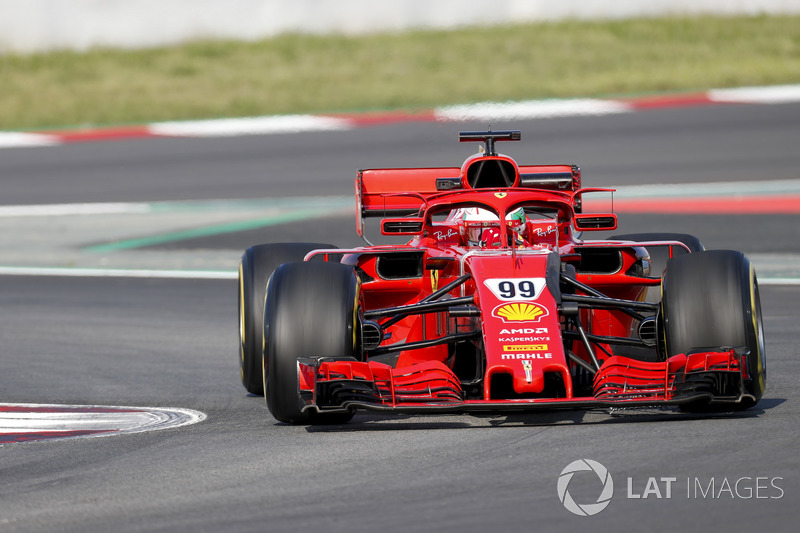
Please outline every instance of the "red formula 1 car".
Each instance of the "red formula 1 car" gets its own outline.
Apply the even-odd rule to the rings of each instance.
[[[356,178],[357,231],[364,238],[365,218],[379,217],[382,235],[403,236],[406,244],[337,249],[329,245],[308,243],[261,244],[247,249],[241,259],[239,277],[240,359],[243,385],[249,392],[264,395],[271,414],[279,421],[304,424],[345,422],[359,409],[393,412],[462,412],[667,405],[697,410],[722,408],[743,409],[757,404],[765,389],[765,354],[758,288],[753,268],[743,253],[725,250],[705,251],[696,237],[683,234],[620,234],[604,241],[583,239],[583,232],[616,229],[614,213],[583,213],[584,195],[609,189],[581,189],[580,169],[571,165],[522,165],[494,150],[497,141],[520,140],[519,131],[462,132],[459,140],[484,142],[484,149],[458,167],[361,170]]]

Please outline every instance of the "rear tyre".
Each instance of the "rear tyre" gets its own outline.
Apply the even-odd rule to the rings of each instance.
[[[756,405],[764,393],[766,382],[766,366],[761,308],[757,281],[754,269],[747,258],[740,252],[724,250],[715,250],[694,253],[675,257],[668,262],[662,282],[661,316],[663,320],[663,342],[667,357],[688,352],[694,348],[736,347],[743,346],[749,350],[746,360],[747,378],[744,383],[745,392],[751,396],[736,406],[740,410]],[[691,410],[703,409],[704,405],[691,404]]]
[[[264,370],[263,376],[266,402],[271,413],[278,421],[294,424],[328,424],[343,423],[352,418],[353,413],[320,413],[301,410],[306,403],[299,392],[298,357],[354,357],[356,353],[356,333],[358,302],[360,287],[359,281],[352,267],[340,263],[318,262],[302,262],[282,265],[272,274],[267,291],[264,328],[269,361],[265,356],[264,363],[270,366]]]
[[[242,384],[249,393],[263,396],[262,371],[263,320],[264,302],[267,281],[274,270],[283,263],[301,261],[307,253],[315,249],[334,248],[333,245],[317,243],[281,243],[277,244],[262,244],[248,248],[241,257],[239,268],[239,292],[238,296],[240,351],[240,372]]]

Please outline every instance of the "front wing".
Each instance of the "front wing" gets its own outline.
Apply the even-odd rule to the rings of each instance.
[[[523,411],[561,408],[584,409],[603,407],[624,407],[674,405],[703,401],[722,404],[737,404],[750,397],[745,391],[744,382],[748,377],[746,366],[746,350],[735,348],[721,348],[676,355],[663,362],[644,362],[615,355],[606,360],[594,377],[592,395],[572,397],[507,399],[467,399],[458,379],[446,365],[433,361],[398,369],[376,361],[363,362],[350,358],[299,358],[298,363],[298,400],[302,411],[341,412],[357,409],[411,413],[416,412]]]

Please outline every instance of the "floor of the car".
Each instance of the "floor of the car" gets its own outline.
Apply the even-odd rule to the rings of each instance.
[[[614,350],[615,355],[646,362],[659,362],[660,360],[657,351],[653,348],[633,346],[623,346]]]

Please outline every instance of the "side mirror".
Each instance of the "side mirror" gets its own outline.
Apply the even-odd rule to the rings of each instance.
[[[418,235],[423,232],[424,222],[424,218],[399,218],[397,219],[384,219],[381,223],[381,231],[383,235]]]
[[[609,230],[613,230],[617,228],[617,218],[615,214],[576,214],[574,217],[574,224],[577,229],[586,231]]]

